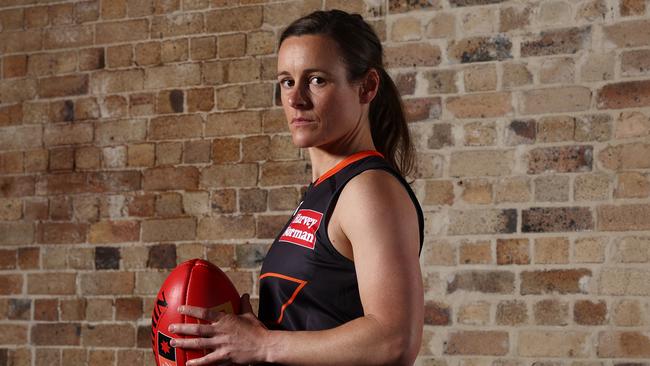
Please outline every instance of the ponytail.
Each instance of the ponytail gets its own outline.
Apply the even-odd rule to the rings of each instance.
[[[380,82],[379,91],[371,103],[369,114],[370,124],[373,142],[378,151],[383,154],[388,163],[403,176],[409,175],[413,169],[414,161],[413,147],[411,141],[407,122],[404,114],[402,101],[397,88],[392,79],[382,67],[377,70],[380,76]]]
[[[337,43],[347,68],[348,76],[348,81],[352,82],[360,80],[367,75],[369,70],[374,69],[379,73],[380,79],[379,91],[371,103],[369,114],[370,126],[373,142],[378,151],[383,154],[386,161],[403,176],[409,175],[414,165],[413,147],[400,95],[393,81],[383,67],[383,49],[380,41],[373,29],[363,19],[359,14],[352,14],[339,10],[317,11],[295,21],[281,34],[279,44],[290,36],[313,35],[324,35],[329,37]]]

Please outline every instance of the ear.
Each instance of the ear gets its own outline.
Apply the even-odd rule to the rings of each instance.
[[[380,77],[378,71],[372,67],[368,72],[364,78],[361,82],[359,92],[359,97],[360,103],[365,104],[369,104],[374,98],[377,94],[379,89],[380,81]]]

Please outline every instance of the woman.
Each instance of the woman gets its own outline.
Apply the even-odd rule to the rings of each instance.
[[[309,151],[314,177],[301,203],[270,249],[261,270],[259,320],[252,314],[247,294],[242,299],[247,311],[242,315],[212,314],[205,309],[183,306],[180,312],[212,322],[208,325],[175,324],[169,328],[173,333],[202,336],[198,338],[173,340],[174,347],[208,349],[213,352],[203,358],[191,361],[187,365],[208,365],[226,360],[241,364],[254,363],[273,363],[289,365],[409,365],[414,362],[420,347],[423,317],[423,293],[419,259],[423,233],[422,213],[415,197],[402,176],[407,173],[412,161],[409,136],[397,89],[382,66],[382,47],[376,35],[360,16],[338,11],[318,11],[296,21],[282,33],[278,57],[278,73],[282,102],[294,144]]]

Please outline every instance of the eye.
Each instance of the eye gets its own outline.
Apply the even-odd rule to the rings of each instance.
[[[326,83],[324,78],[318,76],[314,76],[309,79],[309,84],[312,86],[322,86]]]
[[[287,89],[291,88],[294,84],[294,82],[292,79],[286,78],[279,81],[281,87]]]

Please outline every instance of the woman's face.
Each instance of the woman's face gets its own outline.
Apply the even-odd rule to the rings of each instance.
[[[353,143],[356,136],[360,136],[363,128],[369,128],[368,123],[363,123],[364,107],[360,97],[360,85],[356,83],[350,84],[347,79],[347,72],[335,42],[328,37],[320,35],[291,36],[283,41],[278,54],[278,81],[280,85],[282,103],[294,144],[300,148]]]

